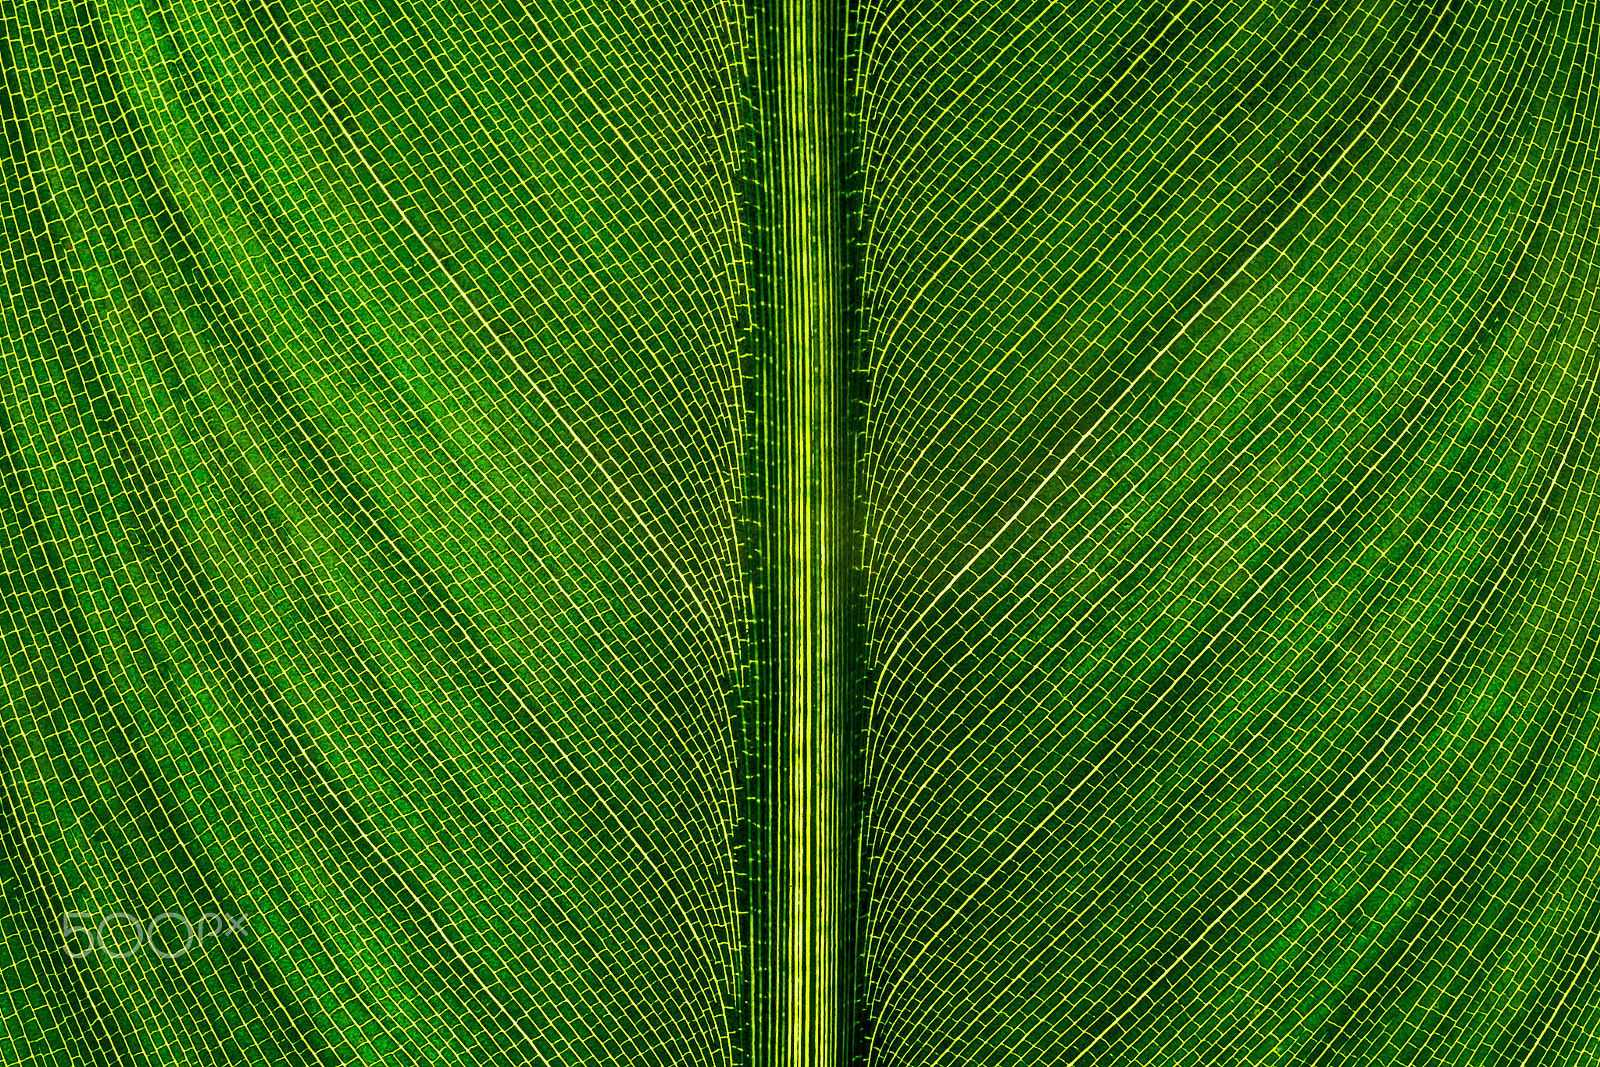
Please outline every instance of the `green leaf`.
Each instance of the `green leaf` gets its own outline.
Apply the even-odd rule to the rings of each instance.
[[[498,6],[443,19],[427,8],[113,3],[10,8],[7,22],[6,633],[9,1016],[20,1059],[267,1063],[728,1062],[740,1011],[734,720],[744,678],[749,594],[739,545],[745,417],[740,385],[748,283],[740,226],[739,45],[726,34],[734,9],[707,9],[671,46],[607,9],[579,12]],[[217,936],[178,958],[62,955],[62,913],[124,914],[113,954],[138,943],[132,924],[164,912],[249,914],[252,937]]]
[[[1596,441],[1595,14],[1590,3],[944,3],[556,4],[140,0],[20,0],[0,8],[5,196],[0,386],[0,894],[0,1063],[359,1064],[1586,1064],[1594,1060],[1600,937],[1596,865]]]
[[[855,12],[851,98],[858,100],[860,477],[868,648],[857,918],[862,970],[857,1047],[869,1064],[1587,1063],[1592,1059],[1597,920],[1593,834],[1596,333],[1593,147],[1593,11],[1585,5],[1220,5],[1181,1],[1163,5],[863,5]]]

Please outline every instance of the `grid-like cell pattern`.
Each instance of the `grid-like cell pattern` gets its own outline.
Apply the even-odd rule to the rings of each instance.
[[[859,898],[861,1056],[870,1064],[1592,1064],[1600,1054],[1600,808],[1597,804],[1597,367],[1596,6],[1587,2],[865,0],[853,6],[847,54],[860,203],[854,239],[867,676]]]
[[[749,276],[744,236],[746,11],[728,3],[415,3],[410,0],[25,0],[0,6],[5,202],[0,384],[0,702],[4,707],[0,828],[0,1063],[730,1064],[739,1002],[736,734],[751,586],[740,544]],[[239,932],[204,916],[249,916]]]

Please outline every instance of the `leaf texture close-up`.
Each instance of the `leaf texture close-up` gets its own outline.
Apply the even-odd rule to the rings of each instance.
[[[0,1064],[1083,1065],[1593,1064],[1600,1061],[1600,485],[1600,194],[1595,173],[1599,8],[1589,1],[712,0],[1,0],[5,316],[0,328],[0,969]]]

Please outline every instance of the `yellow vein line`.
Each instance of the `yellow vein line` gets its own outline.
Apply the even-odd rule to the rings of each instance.
[[[579,448],[623,503],[683,584],[708,625],[715,631],[718,627],[698,593],[641,516],[633,502],[536,381],[523,369],[480,309],[395,198],[385,182],[377,174],[344,123],[308,71],[282,26],[274,19],[274,25],[301,76],[332,119],[362,167],[409,230],[427,250],[430,257],[481,326]],[[611,807],[602,793],[589,782],[563,747],[560,754],[575,779],[595,796],[600,807],[623,833],[655,877],[664,881],[662,873],[630,828]],[[508,1008],[490,990],[446,932],[444,925],[429,912],[429,918],[446,944],[495,1005],[508,1018],[542,1064],[550,1064]],[[391,871],[396,871],[386,854],[362,830],[363,838]],[[464,632],[461,636],[475,654],[483,654]],[[521,696],[512,690],[523,710],[535,718]]]
[[[1101,413],[1094,424],[1084,433],[999,528],[948,581],[904,631],[885,659],[885,663],[893,659],[910,634],[961,578],[1007,530],[1107,417],[1170,348],[1276,237],[1279,232],[1298,214],[1358,142],[1365,136],[1399,90],[1421,53],[1420,46],[1413,53],[1404,70],[1396,75],[1393,86],[1358,133],[1349,140],[1334,162],[1324,170],[1315,183],[1218,289],[1181,325],[1179,330]],[[892,1002],[893,995],[930,949],[1001,869],[1005,867],[1053,818],[1076,793],[1076,786],[1012,849],[1005,860],[968,894],[933,935],[923,940],[909,963],[901,969],[884,1002]],[[1096,766],[1096,772],[1109,756],[1109,752]],[[1094,777],[1092,771],[1079,785]],[[1074,1067],[1075,1059],[1065,1067]],[[1287,565],[1287,558],[1278,570]]]
[[[999,527],[948,580],[906,628],[882,662],[886,669],[910,635],[960,579],[1005,533],[1119,405],[1187,332],[1272,243],[1278,235],[1303,209],[1354,148],[1367,134],[1399,90],[1421,52],[1417,47],[1404,70],[1395,76],[1394,85],[1358,133],[1349,140],[1334,161],[1324,168],[1318,179],[1215,291],[1182,323],[1174,335],[1146,362],[1142,368],[1103,409],[1093,424],[1078,437],[1067,451]]]
[[[1321,822],[1325,814],[1337,806],[1349,792],[1383,757],[1388,746],[1432,693],[1444,671],[1440,669],[1385,736],[1377,749],[1352,775],[1344,786],[1273,859],[1250,884],[1237,892],[1227,906],[1198,934],[1193,938],[1175,960],[1145,986],[1138,996],[1086,1045],[1065,1067],[1072,1067],[1089,1052],[1105,1033],[1119,1024],[1186,960],[1190,953],[1208,937],[1258,885],[1271,876],[1276,868]],[[1446,664],[1456,658],[1479,620],[1510,573],[1523,546],[1542,520],[1536,519],[1523,530],[1517,545],[1518,551],[1511,553],[1487,595],[1482,598],[1470,621],[1462,628],[1453,648],[1443,659]],[[1574,432],[1549,478],[1535,515],[1542,515],[1565,466],[1576,436]]]

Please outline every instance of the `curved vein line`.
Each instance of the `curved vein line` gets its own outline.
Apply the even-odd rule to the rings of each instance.
[[[1116,1026],[1166,980],[1232,911],[1320,824],[1325,814],[1337,806],[1349,792],[1384,755],[1388,745],[1395,738],[1437,686],[1443,672],[1439,670],[1411,703],[1405,715],[1396,721],[1372,755],[1351,775],[1349,780],[1308,822],[1250,884],[1237,892],[1233,898],[1159,975],[1149,982],[1132,1003],[1107,1024],[1065,1067],[1074,1067],[1101,1039],[1106,1032]],[[1508,553],[1508,559],[1487,595],[1481,599],[1469,623],[1462,628],[1453,648],[1442,660],[1447,663],[1458,655],[1479,620],[1510,573],[1519,552],[1526,544],[1534,529],[1541,525],[1542,517],[1525,526],[1517,544],[1517,552]],[[1573,446],[1574,434],[1569,436],[1567,444],[1547,482],[1539,507],[1541,516],[1547,506]]]
[[[1188,330],[1227,290],[1300,212],[1370,129],[1396,95],[1422,52],[1420,47],[1415,49],[1405,69],[1395,76],[1394,85],[1358,133],[1350,139],[1333,162],[1326,167],[1313,185],[1213,293],[1180,326],[1178,330],[1144,365],[1141,369],[1110,402],[1003,523],[950,578],[905,629],[884,660],[881,668],[886,670],[906,640],[958,581],[1016,521],[1027,507],[1054,478],[1117,407]]]
[[[302,77],[337,128],[366,173],[410,232],[426,250],[429,257],[500,352],[515,369],[543,405],[627,509],[633,520],[672,569],[710,629],[715,632],[722,629],[701,597],[697,586],[689,580],[650,524],[646,523],[631,494],[624,491],[607,463],[603,463],[545,391],[513,355],[503,338],[437,252],[433,243],[427,239],[368,160],[346,125],[310,74],[282,26],[274,19],[274,26]],[[554,50],[540,26],[540,39]]]
[[[512,356],[507,345],[399,203],[360,150],[351,133],[314,80],[281,25],[274,20],[274,26],[301,75],[329,115],[370,178],[416,238],[497,347],[517,369],[532,390],[617,495],[689,592],[706,623],[714,631],[719,628],[693,585],[642,518],[631,497],[624,493],[609,470],[603,465],[542,388]],[[561,758],[572,772],[573,778],[594,795],[600,808],[623,833],[654,877],[664,882],[668,881],[634,834],[633,829],[617,815],[604,796],[581,771],[564,748],[560,748]],[[429,912],[429,916],[444,942],[479,983],[484,993],[507,1018],[533,1051],[541,1064],[550,1065],[516,1018],[492,992],[449,937],[443,924]],[[378,849],[362,828],[362,836],[390,869],[395,870],[387,855]],[[519,704],[533,721],[538,721],[519,694],[511,688]],[[481,652],[464,631],[461,639],[481,657]]]
[[[1180,327],[1178,333],[1159,350],[1154,357],[1147,361],[1144,367],[1102,412],[1095,422],[1074,444],[1016,509],[1012,514],[974,554],[962,568],[956,572],[931,600],[910,626],[906,628],[886,658],[885,664],[896,655],[909,635],[949,591],[954,585],[1015,521],[1032,501],[1072,457],[1084,441],[1088,439],[1117,405],[1172,346],[1229,286],[1254,260],[1272,241],[1288,222],[1297,216],[1307,202],[1321,187],[1328,177],[1346,157],[1356,144],[1370,129],[1398,92],[1405,79],[1421,54],[1420,47],[1415,49],[1404,70],[1395,76],[1394,84],[1356,136],[1352,137],[1336,158],[1334,162],[1326,168],[1316,182],[1239,266],[1218,288]],[[986,876],[980,884],[968,893],[960,905],[954,909],[941,927],[930,937],[923,940],[918,950],[909,963],[899,970],[899,975],[885,996],[884,1003],[892,1000],[894,994],[931,947],[954,922],[960,914],[989,883],[1000,868]],[[1007,856],[1007,864],[1026,843],[1032,839],[1043,827],[1075,794],[1082,785],[1093,777],[1094,771],[1091,771],[1060,801],[1054,806],[1046,816]],[[1265,580],[1257,588],[1256,592],[1236,609],[1235,616],[1249,604],[1265,585]],[[1293,555],[1285,559],[1273,573],[1274,576],[1286,566]],[[1095,766],[1095,772],[1108,759],[1111,753],[1109,751]],[[1083,1054],[1082,1052],[1064,1067],[1074,1067]],[[1344,792],[1351,788],[1349,783],[1335,800],[1342,798]],[[1409,711],[1405,719],[1401,719],[1401,725],[1411,716]],[[1311,827],[1309,825],[1300,836],[1308,833]],[[1185,951],[1184,956],[1192,950],[1193,944]],[[1496,583],[1496,587],[1504,577],[1503,573]],[[1437,23],[1439,15],[1435,14],[1433,22]],[[1214,635],[1211,640],[1213,642],[1218,638]],[[1370,759],[1366,766],[1372,765]],[[1241,898],[1236,896],[1235,903]],[[1180,956],[1178,963],[1185,957]],[[1563,463],[1566,456],[1563,452]],[[1386,737],[1384,745],[1389,741]],[[1204,932],[1209,933],[1210,927]],[[1249,888],[1253,889],[1255,882]],[[1381,746],[1378,755],[1382,752]],[[1351,784],[1357,779],[1353,778]],[[1171,684],[1176,685],[1176,680]],[[1294,843],[1298,843],[1299,837]]]

